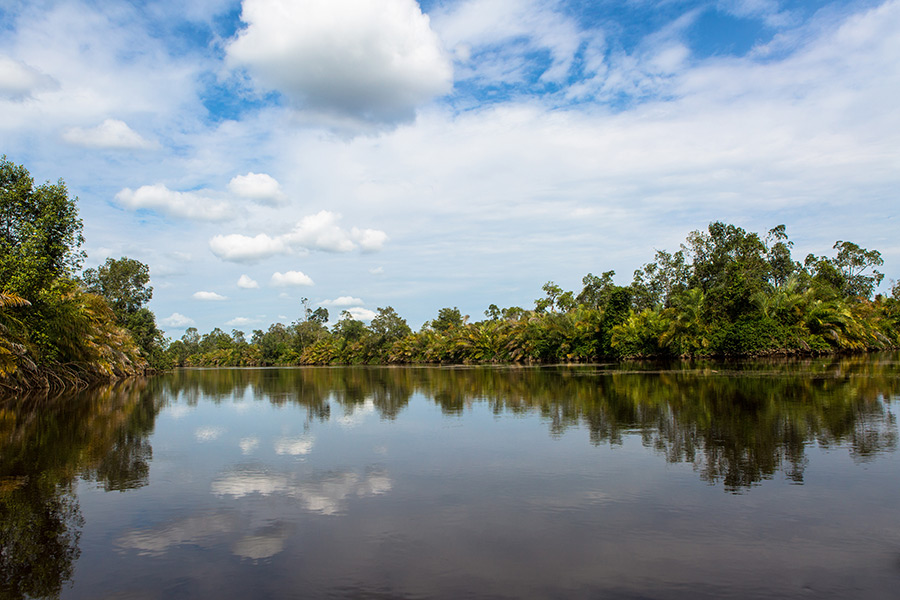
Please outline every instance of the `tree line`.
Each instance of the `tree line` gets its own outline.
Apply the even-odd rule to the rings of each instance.
[[[848,241],[837,241],[830,256],[809,254],[801,262],[792,256],[793,243],[781,224],[762,236],[729,224],[714,222],[704,231],[693,231],[676,252],[657,251],[654,260],[635,271],[630,286],[615,285],[615,271],[585,275],[581,291],[566,291],[552,281],[546,283],[532,308],[489,306],[481,320],[474,321],[455,307],[440,308],[436,317],[414,332],[392,307],[379,308],[368,326],[345,310],[329,329],[327,309],[312,309],[304,298],[301,317],[290,325],[275,323],[266,330],[254,330],[248,340],[244,331],[215,329],[203,336],[193,327],[167,347],[173,364],[184,366],[317,365],[442,363],[446,364],[584,362],[606,359],[813,354],[882,350],[900,347],[900,285],[895,285],[889,298],[874,292],[883,279],[881,254]]]
[[[82,224],[75,204],[62,181],[36,186],[26,168],[0,158],[0,389],[78,385],[178,366],[234,366],[376,364],[447,364],[588,362],[602,359],[811,354],[900,348],[900,285],[894,285],[890,298],[874,292],[883,279],[881,254],[848,241],[836,241],[829,256],[809,254],[801,262],[792,255],[793,244],[782,224],[762,236],[723,222],[711,223],[706,230],[692,232],[676,252],[657,251],[653,260],[635,271],[630,285],[616,285],[613,271],[585,275],[581,290],[565,290],[551,281],[544,285],[532,308],[489,306],[479,321],[447,306],[415,332],[391,306],[379,308],[368,325],[345,310],[330,327],[328,310],[303,299],[299,318],[290,324],[277,323],[251,333],[217,328],[203,335],[189,327],[180,339],[166,340],[147,304],[153,296],[148,266],[128,257],[110,258],[99,267],[80,271],[84,258]]]

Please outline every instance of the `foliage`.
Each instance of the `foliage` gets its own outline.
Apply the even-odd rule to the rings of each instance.
[[[0,161],[0,389],[15,390],[32,387],[82,386],[91,381],[121,377],[144,372],[152,355],[139,351],[135,338],[145,347],[153,338],[158,356],[163,356],[163,340],[148,309],[140,309],[129,315],[115,313],[104,296],[92,292],[106,293],[99,270],[89,274],[98,285],[87,292],[72,276],[85,256],[80,250],[83,240],[75,199],[70,199],[63,181],[35,186],[27,170],[8,161],[3,157]]]
[[[150,278],[149,267],[141,262],[125,257],[118,259],[108,258],[105,263],[96,269],[88,269],[84,271],[82,278],[86,290],[104,297],[117,315],[124,315],[136,312],[152,298],[153,289],[149,284]]]
[[[149,285],[150,278],[149,267],[141,262],[125,257],[118,259],[108,258],[105,263],[96,269],[86,269],[82,275],[82,281],[87,291],[103,297],[115,314],[117,324],[126,329],[140,348],[142,354],[153,368],[162,369],[169,367],[171,363],[165,351],[166,342],[161,331],[156,325],[155,316],[145,305],[152,297],[153,288]]]
[[[201,339],[193,328],[169,347],[180,365],[259,364],[518,363],[584,362],[617,357],[687,357],[846,352],[900,347],[900,286],[895,287],[894,298],[870,297],[881,276],[874,268],[881,265],[880,254],[843,241],[835,244],[836,256],[799,263],[791,257],[792,244],[783,225],[772,228],[764,238],[736,226],[715,222],[704,231],[693,231],[678,252],[656,251],[655,260],[636,271],[630,286],[616,286],[614,270],[584,276],[580,292],[567,291],[552,281],[545,283],[533,310],[490,304],[483,321],[472,322],[455,307],[440,308],[436,317],[414,333],[392,307],[380,308],[368,326],[345,311],[329,331],[304,298],[302,318],[290,326],[273,324],[268,331],[256,330],[248,345],[239,350],[235,339],[216,328]]]
[[[75,199],[70,199],[63,181],[52,184],[48,182],[36,187],[28,171],[23,167],[12,163],[3,156],[0,160],[0,292],[11,293],[32,301],[56,279],[70,276],[81,264],[85,254],[79,250],[84,241]]]

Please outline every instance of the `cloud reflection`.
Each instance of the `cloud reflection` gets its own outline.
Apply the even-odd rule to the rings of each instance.
[[[208,426],[206,427],[201,427],[194,431],[195,439],[199,442],[208,442],[216,440],[219,437],[225,432],[225,428],[219,427]]]
[[[393,483],[390,477],[381,469],[367,469],[365,473],[361,474],[351,470],[316,474],[305,480],[282,474],[275,474],[262,471],[245,469],[235,473],[229,474],[212,483],[211,492],[218,496],[230,496],[237,499],[256,494],[264,496],[281,495],[299,500],[306,510],[327,515],[334,515],[344,512],[346,503],[351,497],[370,497],[387,493],[392,489]]]
[[[290,533],[290,527],[283,523],[278,522],[248,533],[250,527],[247,522],[248,518],[232,512],[217,512],[217,513],[193,516],[149,529],[129,532],[118,539],[116,545],[121,548],[137,550],[142,555],[156,556],[161,555],[177,547],[188,545],[209,548],[220,546],[224,537],[242,536],[230,545],[232,553],[243,558],[258,560],[269,558],[283,551]]]
[[[258,446],[260,442],[258,438],[252,437],[248,437],[246,438],[242,438],[239,443],[242,453],[246,455],[252,453]]]
[[[122,536],[117,542],[117,546],[138,550],[141,554],[156,555],[164,553],[173,546],[191,544],[203,547],[213,545],[212,538],[232,532],[239,527],[237,517],[230,513],[217,513],[208,515],[193,516],[148,530],[134,531]]]
[[[236,555],[253,560],[259,560],[269,558],[284,550],[289,533],[286,526],[277,524],[243,537],[232,545],[232,552]]]
[[[275,442],[275,452],[280,455],[291,455],[293,456],[306,455],[310,453],[314,444],[314,438],[306,436],[293,438],[281,438]]]

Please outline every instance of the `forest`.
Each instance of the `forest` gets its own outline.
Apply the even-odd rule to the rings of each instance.
[[[881,254],[848,241],[837,241],[827,254],[796,258],[784,224],[761,235],[721,221],[690,233],[677,251],[658,250],[652,260],[635,271],[629,286],[616,285],[614,271],[584,275],[581,290],[564,290],[552,281],[544,284],[532,308],[489,306],[478,320],[446,306],[415,332],[391,306],[379,308],[368,325],[345,311],[333,325],[325,307],[314,308],[304,297],[296,321],[247,332],[216,328],[204,335],[189,327],[180,339],[166,340],[147,304],[152,297],[149,267],[128,257],[109,258],[101,266],[79,272],[84,261],[82,227],[75,199],[70,199],[63,181],[36,186],[26,169],[3,158],[0,167],[0,389],[78,385],[177,367],[297,365],[552,363],[621,359],[818,354],[873,351],[900,347],[900,283],[893,286],[890,297],[874,293],[883,279]]]
[[[880,253],[843,240],[834,243],[832,256],[807,255],[801,263],[792,256],[792,245],[782,224],[762,236],[716,221],[704,231],[693,231],[676,252],[656,251],[655,260],[636,270],[629,286],[615,285],[613,271],[585,275],[581,291],[569,291],[547,281],[532,308],[488,306],[482,319],[474,320],[454,307],[444,307],[417,332],[391,307],[379,308],[368,326],[345,311],[329,329],[327,309],[312,309],[304,298],[301,317],[289,325],[278,323],[248,336],[237,329],[228,334],[218,328],[201,336],[193,327],[166,349],[174,364],[185,366],[266,365],[553,363],[620,359],[817,354],[882,350],[900,347],[900,285],[894,285],[891,297],[873,294],[883,278]]]

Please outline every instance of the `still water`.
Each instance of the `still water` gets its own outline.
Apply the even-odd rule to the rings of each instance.
[[[900,471],[896,415],[900,402],[900,354],[867,357],[782,361],[505,368],[326,368],[187,370],[59,398],[11,398],[0,403],[0,598],[132,599],[255,598],[895,598],[900,585]]]

